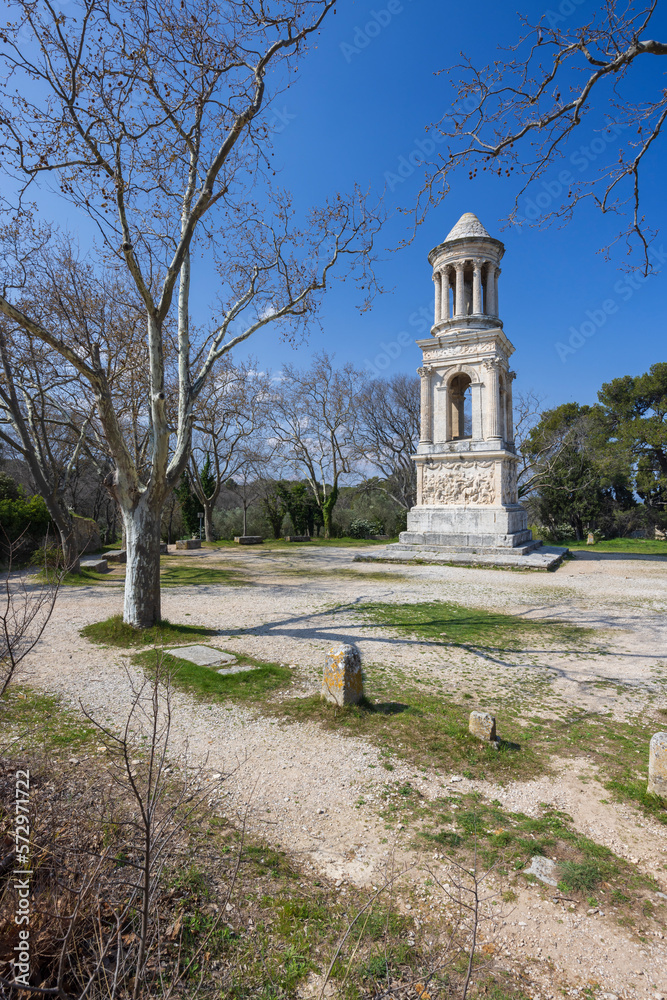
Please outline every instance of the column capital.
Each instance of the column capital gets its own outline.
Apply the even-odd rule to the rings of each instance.
[[[472,262],[475,268],[481,268],[486,262],[484,258],[473,258]]]
[[[500,360],[496,358],[486,359],[483,363],[483,367],[490,372],[499,372],[501,364]]]
[[[417,373],[422,379],[431,375],[432,369],[428,366],[422,366],[417,369]]]
[[[515,380],[517,378],[517,374],[515,371],[509,370],[507,373],[506,377],[511,381]]]
[[[456,272],[460,272],[464,270],[466,261],[457,261],[454,265]]]

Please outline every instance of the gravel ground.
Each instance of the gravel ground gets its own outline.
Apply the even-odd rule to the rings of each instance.
[[[163,614],[171,620],[218,628],[223,648],[299,667],[299,691],[316,690],[324,653],[332,641],[357,642],[367,664],[378,663],[445,680],[458,697],[468,691],[492,709],[494,692],[547,683],[554,702],[612,711],[619,718],[666,703],[667,562],[585,552],[551,575],[446,567],[391,567],[376,578],[381,566],[353,563],[354,549],[302,548],[285,554],[264,550],[195,550],[182,556],[205,563],[243,566],[251,587],[205,586],[164,589]],[[396,758],[390,777],[381,767],[378,752],[366,742],[323,731],[311,723],[286,725],[237,706],[204,706],[177,692],[174,698],[173,755],[204,765],[212,773],[230,773],[219,809],[245,817],[250,828],[302,860],[303,864],[339,883],[341,892],[354,892],[354,885],[377,884],[388,864],[415,863],[407,831],[388,832],[377,813],[384,786],[408,779],[429,799],[441,794],[453,776],[417,771]],[[558,984],[581,989],[590,979],[599,982],[603,992],[620,996],[662,998],[667,992],[667,953],[663,938],[642,944],[608,915],[572,913],[527,887],[487,933],[501,962],[523,962],[535,985],[535,996],[553,997]],[[395,639],[359,623],[355,609],[365,601],[419,601],[440,599],[542,619],[554,617],[602,630],[606,652],[523,652],[520,664],[409,639]],[[83,625],[122,611],[122,589],[102,585],[64,589],[44,638],[27,662],[22,679],[83,706],[96,717],[118,724],[125,719],[131,699],[130,679],[141,680],[117,650],[96,648],[78,634]],[[569,813],[580,830],[656,877],[667,894],[667,828],[615,803],[601,804],[604,794],[586,760],[556,762],[556,776],[502,786],[462,779],[455,786],[461,790],[475,788],[512,810],[534,813],[538,802],[549,802]],[[405,879],[414,892],[424,881],[424,873],[414,870]]]

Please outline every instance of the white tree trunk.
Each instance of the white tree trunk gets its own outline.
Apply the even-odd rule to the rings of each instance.
[[[130,511],[123,511],[127,557],[127,565],[124,600],[124,622],[139,628],[149,628],[161,620],[160,587],[159,583],[161,510],[154,511],[142,498],[138,505]]]

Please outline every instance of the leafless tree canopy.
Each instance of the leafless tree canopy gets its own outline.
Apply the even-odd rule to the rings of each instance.
[[[651,24],[658,7],[658,0],[646,4],[624,0],[602,0],[587,21],[586,8],[572,2],[567,13],[549,10],[536,22],[521,14],[522,36],[492,64],[478,69],[470,58],[447,72],[453,88],[452,110],[432,127],[443,151],[420,194],[417,216],[420,220],[431,205],[439,203],[449,190],[450,174],[465,163],[473,179],[479,170],[516,178],[515,204],[509,219],[511,223],[567,221],[580,201],[591,198],[604,213],[613,213],[623,219],[617,238],[626,240],[628,253],[639,248],[645,273],[651,271],[650,242],[655,235],[640,198],[642,169],[660,148],[667,111],[667,94],[658,71],[652,93],[646,90],[652,85],[639,77],[650,57],[667,55],[667,42],[651,39]],[[524,195],[531,195],[538,211],[525,214],[519,202]],[[573,154],[571,140],[585,143]]]
[[[57,353],[79,374],[94,404],[116,471],[110,487],[123,513],[128,555],[124,620],[144,628],[159,619],[159,529],[162,508],[188,462],[195,402],[220,359],[258,330],[272,323],[285,335],[294,335],[310,321],[333,268],[343,266],[359,282],[365,302],[374,289],[373,244],[381,219],[358,189],[346,196],[336,193],[298,220],[289,193],[274,186],[269,121],[271,100],[285,87],[335,0],[282,0],[254,7],[240,0],[224,3],[208,0],[76,0],[62,14],[53,4],[14,0],[9,5],[14,18],[0,36],[0,132],[12,214],[0,233],[3,276],[0,286],[0,314]],[[20,299],[35,253],[50,241],[49,229],[31,224],[31,189],[44,181],[91,220],[99,234],[97,258],[130,281],[142,307],[144,324],[142,365],[147,467],[136,461],[113,396],[98,341],[79,343],[43,317],[23,310]],[[218,301],[208,328],[198,331],[191,326],[190,279],[203,258],[218,271]],[[169,379],[170,350],[177,376]]]
[[[361,467],[369,467],[381,476],[383,482],[373,481],[368,485],[385,492],[401,507],[408,510],[416,503],[416,468],[412,457],[416,450],[419,439],[420,401],[419,379],[415,376],[399,374],[387,379],[376,379],[367,381],[360,395],[359,406],[360,419],[357,441]]]

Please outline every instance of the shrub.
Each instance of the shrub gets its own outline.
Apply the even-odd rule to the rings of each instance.
[[[362,539],[370,537],[374,535],[383,533],[383,525],[377,521],[370,521],[361,518],[357,518],[350,523],[348,530],[349,537],[357,539]]]

